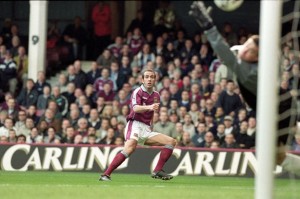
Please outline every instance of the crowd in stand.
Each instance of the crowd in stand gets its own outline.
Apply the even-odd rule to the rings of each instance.
[[[137,14],[137,18],[133,20],[124,36],[118,36],[110,43],[105,46],[91,64],[89,72],[84,72],[81,65],[82,49],[71,45],[77,51],[74,55],[74,62],[67,66],[67,74],[60,74],[59,80],[54,86],[47,83],[45,72],[39,72],[36,82],[27,78],[28,62],[24,46],[14,44],[15,36],[12,29],[10,36],[6,38],[6,31],[4,27],[0,39],[0,69],[8,85],[2,88],[5,93],[5,98],[0,107],[0,143],[94,144],[123,145],[124,141],[123,132],[126,125],[126,118],[130,109],[130,96],[133,90],[141,85],[142,79],[140,72],[145,69],[153,69],[156,73],[157,78],[156,89],[161,95],[161,105],[159,113],[154,114],[153,131],[164,133],[178,140],[178,146],[185,147],[226,148],[233,148],[250,149],[255,147],[256,120],[255,113],[244,101],[240,94],[235,75],[225,67],[212,50],[204,35],[200,32],[194,33],[188,33],[176,23],[174,12],[166,5],[162,5],[155,11],[154,24],[151,29],[143,19],[143,13],[140,9]],[[298,60],[291,50],[288,43],[283,48],[282,80],[281,89],[291,90],[291,79],[299,73]],[[236,34],[230,23],[225,23],[222,30],[222,34],[230,46],[243,44],[250,35],[243,27]],[[68,26],[61,37],[67,42],[72,43],[72,26]],[[298,136],[295,140],[295,150],[300,150],[300,140]],[[99,35],[98,42],[100,42],[110,34],[108,30],[104,35]],[[53,30],[48,38],[49,46],[54,36],[57,32]],[[99,11],[94,11],[93,20],[99,20]],[[80,18],[75,18],[74,24],[80,23]],[[80,34],[83,41],[85,34]],[[104,10],[109,13],[107,6]]]

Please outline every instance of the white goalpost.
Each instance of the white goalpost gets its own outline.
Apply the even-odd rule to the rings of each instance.
[[[278,83],[279,71],[278,69],[280,57],[280,47],[281,27],[282,1],[261,0],[260,15],[260,42],[259,49],[260,53],[258,71],[258,102],[257,117],[258,121],[256,139],[257,172],[255,178],[255,199],[274,199],[274,194],[273,190],[274,186],[274,180],[275,156],[277,132],[278,102]]]

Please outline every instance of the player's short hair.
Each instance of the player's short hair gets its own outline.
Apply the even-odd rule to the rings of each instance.
[[[155,78],[156,78],[156,74],[154,70],[150,69],[145,69],[147,70],[142,71],[142,77],[144,80],[144,76],[145,72],[152,72],[153,73]]]

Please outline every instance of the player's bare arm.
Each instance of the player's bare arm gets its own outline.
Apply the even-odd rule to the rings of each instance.
[[[139,113],[141,113],[149,111],[158,111],[159,109],[159,107],[160,103],[155,103],[151,105],[135,105],[133,108],[134,112]]]

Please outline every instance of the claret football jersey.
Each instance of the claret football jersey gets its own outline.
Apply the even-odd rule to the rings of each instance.
[[[160,96],[158,92],[156,91],[151,92],[153,93],[149,93],[143,85],[139,86],[141,87],[136,88],[133,92],[131,96],[130,103],[130,112],[128,116],[127,117],[127,121],[132,120],[134,120],[142,122],[148,125],[150,125],[154,112],[152,111],[148,111],[141,113],[135,113],[133,109],[134,106],[137,105],[151,105],[154,103],[159,103],[160,101]]]

